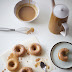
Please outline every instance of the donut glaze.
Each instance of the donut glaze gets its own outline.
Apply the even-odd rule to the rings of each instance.
[[[63,61],[68,61],[68,56],[67,55],[69,51],[67,48],[63,48],[59,50],[58,55],[59,59]]]
[[[41,51],[41,47],[38,43],[34,43],[30,45],[28,49],[28,52],[32,55],[36,55],[36,56],[40,55]]]
[[[19,63],[17,59],[12,58],[8,60],[7,63],[7,69],[10,71],[16,71],[19,67]]]
[[[12,58],[17,59],[18,61],[18,57],[13,53],[12,52],[8,58],[8,60]]]
[[[32,68],[28,67],[24,67],[20,69],[19,72],[33,72]]]
[[[19,44],[14,47],[13,52],[16,56],[21,57],[25,54],[26,50],[24,46],[20,44]]]

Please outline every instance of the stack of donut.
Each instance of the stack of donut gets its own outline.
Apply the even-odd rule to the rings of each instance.
[[[19,71],[20,72],[33,72],[32,68],[28,67],[22,67],[20,70],[19,69],[19,59],[17,58],[22,57],[25,55],[26,51],[25,47],[23,45],[19,44],[17,45],[13,48],[13,54],[12,52],[8,58],[7,63],[7,69],[10,71],[14,71],[14,72],[18,71],[19,70]],[[38,43],[34,43],[30,45],[28,49],[28,52],[32,55],[36,55],[37,56],[41,54],[41,47]]]

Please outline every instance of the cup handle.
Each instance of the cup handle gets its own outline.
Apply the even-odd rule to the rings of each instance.
[[[65,30],[60,32],[64,37],[68,34],[69,30],[68,24],[66,23],[62,23],[62,27],[63,26]]]

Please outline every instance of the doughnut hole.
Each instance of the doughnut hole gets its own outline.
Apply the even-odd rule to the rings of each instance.
[[[20,52],[20,47],[18,45],[15,49],[15,52]]]
[[[27,70],[22,70],[22,72],[27,72]]]
[[[61,54],[64,56],[67,56],[65,51],[64,50]]]
[[[33,45],[32,48],[33,51],[37,50],[37,49],[35,45]]]
[[[14,67],[15,63],[12,61],[8,63],[10,64],[9,65],[10,67]]]

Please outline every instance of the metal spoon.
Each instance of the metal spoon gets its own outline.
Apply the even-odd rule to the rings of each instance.
[[[46,72],[47,72],[46,68],[46,64],[45,66],[44,62],[40,62],[40,65],[42,69]]]
[[[22,27],[17,29],[13,29],[0,27],[0,31],[10,32],[11,31],[19,32],[25,34],[31,34],[29,33],[34,32],[34,28]]]

